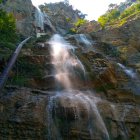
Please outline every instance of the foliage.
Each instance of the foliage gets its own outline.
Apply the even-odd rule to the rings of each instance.
[[[28,58],[24,57],[23,57],[19,59],[16,65],[15,72],[17,68],[18,70],[18,71],[20,74],[21,75],[25,76],[25,74],[28,78],[33,77],[42,77],[43,72],[42,71],[42,67],[44,66],[41,65],[29,62]]]
[[[98,21],[101,25],[103,27],[108,23],[112,22],[117,18],[121,15],[120,14],[119,10],[115,9],[112,10],[103,15],[99,17]]]
[[[72,19],[68,17],[66,19],[67,22],[71,22]]]
[[[119,27],[120,26],[127,22],[126,19],[127,21],[127,17],[131,17],[130,16],[135,14],[136,13],[140,12],[140,2],[136,2],[138,3],[133,4],[121,12],[120,11],[117,5],[116,6],[112,4],[108,6],[110,7],[109,8],[108,12],[107,12],[103,15],[98,18],[98,22],[100,23],[102,27],[106,27],[105,26],[110,24],[113,23],[117,22],[119,23]],[[140,1],[140,0],[137,0],[139,1]],[[115,9],[112,9],[113,8]]]
[[[120,19],[122,19],[131,15],[139,11],[140,11],[140,3],[136,3],[138,4],[135,4],[123,11],[120,16]]]
[[[76,9],[75,12],[76,13],[78,13],[76,14],[80,17],[78,18],[84,19],[86,19],[84,18],[88,15],[87,14],[83,14],[80,10]]]
[[[127,21],[125,18],[123,19],[119,22],[119,26],[117,27],[124,25]]]
[[[108,21],[107,14],[103,15],[98,18],[98,21],[101,25],[103,28],[107,23]]]
[[[77,32],[76,28],[71,28],[69,32],[71,34],[75,34]]]
[[[76,26],[74,27],[79,27],[87,22],[85,21],[87,20],[79,18],[77,22],[73,24]]]
[[[36,78],[38,79],[42,78],[43,74],[43,66],[39,64],[33,63],[29,61],[29,57],[28,59],[25,55],[24,57],[20,57],[16,63],[16,64],[13,69],[13,71],[14,75],[10,77],[9,81],[8,79],[8,84],[11,84],[21,86],[29,86],[29,82],[31,79]]]
[[[5,11],[4,12],[1,8],[0,11],[0,40],[6,42],[11,42],[15,43],[17,38],[16,33],[15,19],[14,19],[13,15],[9,13],[8,15]]]
[[[13,78],[8,80],[8,84],[11,84],[21,86],[27,86],[28,84],[28,79],[24,76],[18,75],[14,77]]]
[[[69,30],[69,33],[73,34],[77,33],[79,27],[86,23],[87,21],[84,19],[80,18],[77,20],[78,21],[74,23],[74,27]]]
[[[109,10],[115,9],[119,6],[116,4],[112,4],[112,3],[108,6]]]
[[[39,5],[39,9],[43,12],[43,11],[47,13],[49,12],[49,9],[46,3],[43,5]]]
[[[15,44],[8,42],[0,41],[0,48],[9,48],[11,50],[15,49]]]
[[[36,39],[36,43],[41,42],[46,42],[46,40],[50,39],[50,36],[48,35],[42,35],[44,36],[40,36],[40,37]]]
[[[65,5],[69,6],[69,0],[64,0]]]

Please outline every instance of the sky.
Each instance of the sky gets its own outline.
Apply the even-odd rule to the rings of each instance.
[[[80,10],[83,14],[87,14],[89,16],[85,17],[89,20],[97,20],[99,16],[103,15],[107,10],[108,9],[108,5],[111,3],[115,4],[114,3],[120,4],[118,3],[126,1],[124,0],[69,0],[70,5],[73,5],[74,9],[76,9]],[[51,3],[63,1],[64,0],[32,0],[32,2],[35,6],[46,3],[50,3],[51,1]]]

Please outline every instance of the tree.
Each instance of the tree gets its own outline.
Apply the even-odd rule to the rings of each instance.
[[[64,0],[65,5],[69,6],[69,0]]]
[[[8,13],[7,13],[1,9],[0,10],[0,40],[2,41],[15,42],[16,40],[16,36],[17,38],[16,34],[16,30],[15,19],[12,14]]]
[[[126,9],[121,13],[120,18],[121,19],[128,17],[133,14],[138,13],[136,12],[140,12],[140,3],[137,3],[131,6]]]
[[[112,4],[112,3],[107,7],[109,7],[109,11],[110,10],[117,8],[119,6],[116,4]]]
[[[101,25],[103,27],[108,23],[109,23],[117,19],[117,17],[118,19],[120,15],[120,11],[116,9],[112,9],[114,10],[109,11],[105,14],[99,17],[98,21]]]
[[[74,22],[75,27],[79,27],[87,22],[86,20],[79,18],[75,24]]]

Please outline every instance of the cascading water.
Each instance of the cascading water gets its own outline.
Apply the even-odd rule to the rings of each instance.
[[[117,113],[118,115],[117,111],[118,113],[118,110],[114,104],[110,104],[111,109],[112,107],[112,112],[116,121],[117,121],[118,126],[119,126],[124,139],[124,140],[128,140],[129,139],[128,136],[128,130],[126,129],[126,125],[124,124],[124,120],[126,115],[128,111],[128,106],[129,108],[132,107],[128,105],[124,106],[124,110],[122,115],[120,119],[118,116]]]
[[[41,12],[39,8],[36,8],[35,11],[35,23],[36,27],[39,27],[43,32],[44,28],[44,16],[42,12]]]
[[[86,36],[85,34],[79,34],[75,35],[75,40],[76,38],[77,42],[81,43],[83,47],[88,48],[92,47],[92,46],[94,43],[89,40]]]
[[[117,63],[124,71],[126,74],[132,78],[136,78],[136,74],[133,70],[129,68],[130,69],[127,68],[123,65],[119,63]]]
[[[47,107],[48,113],[48,139],[51,140],[69,140],[73,138],[73,137],[77,140],[86,139],[90,139],[88,140],[94,139],[109,140],[109,135],[107,129],[103,120],[99,112],[97,107],[97,103],[100,102],[100,98],[95,97],[92,92],[85,90],[87,91],[82,91],[73,87],[76,85],[73,83],[78,82],[77,79],[81,81],[85,79],[80,79],[79,72],[84,78],[85,74],[85,70],[84,67],[80,61],[76,56],[74,53],[74,47],[72,46],[68,43],[59,35],[54,35],[51,39],[49,43],[51,47],[52,64],[54,65],[54,73],[53,73],[56,79],[56,93],[55,95],[50,97],[49,102],[48,109]],[[61,91],[58,87],[60,87],[64,86],[63,87]]]
[[[91,47],[92,45],[92,44],[87,38],[84,34],[80,34],[80,39],[81,39],[83,43],[85,43],[86,46]]]
[[[134,94],[139,95],[140,93],[140,85],[139,87],[140,82],[138,73],[135,72],[132,68],[128,68],[123,65],[124,64],[117,63],[118,65],[125,73],[130,79],[130,81],[128,81],[128,86],[131,87],[131,90]]]
[[[72,88],[71,81],[70,82],[71,77],[75,76],[75,71],[76,69],[80,71],[81,69],[81,72],[85,73],[85,71],[84,67],[80,61],[74,54],[74,47],[69,44],[60,36],[56,34],[56,35],[53,36],[49,43],[50,43],[51,47],[52,63],[54,66],[56,72],[55,73],[55,77],[58,82],[60,82],[65,89],[70,89]]]

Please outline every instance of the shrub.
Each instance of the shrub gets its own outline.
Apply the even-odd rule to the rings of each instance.
[[[74,28],[71,28],[69,31],[70,34],[76,34],[77,32],[78,31]]]
[[[139,12],[140,12],[140,2],[138,2],[134,4],[127,8],[121,13],[120,12],[117,8],[110,10],[106,13],[98,18],[98,22],[100,23],[102,27],[104,27],[108,24],[113,23],[118,20],[120,20],[119,22],[121,27],[121,25],[122,25],[127,21],[126,18],[130,16]]]
[[[8,49],[12,50],[16,48],[16,45],[12,44],[14,43],[0,41],[0,48],[10,48]]]
[[[98,21],[101,25],[103,27],[108,23],[112,22],[117,19],[120,15],[120,11],[116,9],[114,9],[110,11],[103,15],[99,17]]]
[[[85,21],[87,20],[79,18],[77,22],[74,23],[75,28],[76,27],[79,27],[87,22]]]
[[[78,21],[73,24],[74,26],[70,29],[68,33],[73,34],[77,33],[78,32],[78,28],[87,22],[85,19],[80,18],[77,20]]]
[[[120,19],[122,19],[131,15],[139,11],[140,11],[140,3],[136,3],[138,4],[135,4],[123,11],[120,16]]]
[[[1,9],[0,10],[0,40],[6,42],[11,42],[15,43],[17,40],[16,29],[15,20],[12,14],[9,13],[9,14],[4,11]]]

